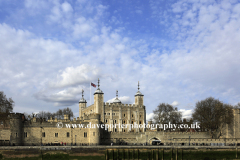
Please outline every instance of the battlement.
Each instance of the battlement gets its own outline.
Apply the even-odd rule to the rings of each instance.
[[[106,102],[105,105],[105,107],[111,107],[118,106],[124,108],[122,107],[126,107],[129,108],[127,107],[132,108],[136,107],[143,108],[145,107],[142,105],[128,104],[119,104]]]
[[[165,132],[162,134],[167,135],[178,135],[176,134],[183,135],[187,135],[191,134],[192,135],[204,134],[207,132]]]
[[[18,112],[14,113],[10,113],[8,116],[9,118],[16,119],[23,119],[24,118],[24,114],[20,113],[16,113]]]

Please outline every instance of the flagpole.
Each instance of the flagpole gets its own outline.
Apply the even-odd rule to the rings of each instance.
[[[90,83],[90,105],[89,106],[92,104],[91,99],[91,81]]]

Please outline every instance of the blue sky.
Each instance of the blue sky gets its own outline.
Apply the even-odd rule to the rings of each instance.
[[[85,97],[89,106],[90,100],[90,93],[89,82],[97,83],[98,77],[100,80],[100,87],[104,94],[104,102],[111,101],[115,96],[115,91],[119,90],[119,96],[123,103],[134,103],[134,95],[137,91],[137,82],[140,81],[140,90],[143,94],[148,118],[152,117],[152,112],[160,102],[168,103],[178,107],[183,112],[185,117],[189,116],[197,102],[211,96],[229,104],[236,105],[240,100],[240,85],[238,81],[240,77],[240,2],[236,0],[171,0],[165,1],[161,0],[137,1],[125,0],[121,1],[113,0],[109,1],[81,0],[57,0],[53,1],[47,0],[12,0],[8,1],[0,0],[0,88],[8,97],[12,97],[15,102],[14,112],[25,112],[30,113],[44,110],[54,112],[60,108],[69,107],[74,111],[74,115],[78,117],[78,102],[81,96],[81,90],[85,89]]]

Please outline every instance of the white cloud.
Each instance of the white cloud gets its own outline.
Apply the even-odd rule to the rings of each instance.
[[[73,10],[73,9],[71,5],[72,4],[67,3],[69,2],[65,2],[61,4],[61,7],[64,13],[65,12],[66,13],[74,11]]]
[[[97,24],[93,21],[95,20],[89,19],[87,19],[83,17],[79,17],[76,21],[76,22],[72,28],[73,28],[73,37],[77,38],[86,37],[90,37],[95,36],[93,35],[97,33]]]
[[[146,113],[146,120],[148,121],[153,119],[154,115],[154,113]]]
[[[64,87],[75,86],[84,83],[89,83],[95,79],[100,78],[101,76],[100,68],[99,70],[97,67],[91,66],[87,64],[82,64],[82,65],[75,67],[67,67],[64,71],[60,71],[60,75],[58,75],[56,80],[52,81],[49,83],[51,87]]]
[[[51,9],[51,13],[53,13],[48,17],[52,20],[51,21],[57,22],[58,21],[62,18],[62,14],[59,6],[55,6]]]
[[[232,19],[233,14],[231,9],[234,5],[229,3],[226,8],[222,9],[220,4],[210,2],[204,3],[193,1],[189,3],[183,0],[184,1],[179,1],[172,6],[173,12],[180,12],[182,16],[172,19],[176,27],[171,27],[170,33],[179,39],[179,49],[174,50],[169,53],[163,54],[159,56],[157,52],[154,52],[145,58],[149,60],[149,65],[153,61],[157,61],[162,72],[169,79],[177,79],[178,83],[176,86],[183,86],[184,90],[188,92],[193,96],[201,94],[202,96],[205,94],[204,98],[212,94],[216,94],[223,98],[227,96],[222,94],[227,90],[232,89],[228,96],[230,95],[240,97],[236,90],[240,89],[240,85],[236,84],[232,79],[239,79],[239,66],[237,62],[240,60],[240,56],[237,54],[240,49],[238,43],[240,43],[238,29],[240,26],[239,14],[236,19]],[[203,91],[200,94],[195,92],[199,90]],[[171,25],[173,23],[166,23],[167,25]],[[211,89],[211,93],[206,91]],[[179,90],[178,95],[182,94]],[[234,87],[231,86],[234,82]],[[173,13],[170,11],[169,15]],[[192,9],[194,6],[194,12]]]
[[[89,101],[89,81],[96,82],[99,77],[101,81],[101,88],[104,92],[104,96],[107,101],[113,97],[112,93],[118,88],[121,89],[123,95],[130,96],[125,100],[127,104],[134,101],[134,95],[137,90],[137,81],[140,80],[140,89],[143,94],[147,112],[151,112],[160,102],[171,103],[176,101],[185,107],[186,111],[193,105],[187,105],[210,96],[235,104],[240,98],[240,85],[236,79],[240,79],[239,54],[240,33],[239,32],[240,24],[239,3],[230,1],[191,1],[181,0],[174,4],[170,1],[151,1],[152,15],[152,20],[144,8],[139,6],[130,11],[132,15],[136,15],[136,10],[141,9],[143,14],[138,14],[140,20],[131,18],[131,14],[124,20],[124,15],[130,12],[118,10],[117,14],[111,15],[111,5],[105,6],[98,1],[43,1],[33,1],[25,1],[25,9],[19,8],[17,13],[13,9],[11,14],[5,14],[5,18],[0,18],[1,22],[0,27],[0,55],[5,58],[0,59],[0,87],[13,97],[16,101],[17,107],[25,106],[40,108],[46,105],[46,109],[50,108],[51,104],[59,105],[76,105],[82,88],[85,89],[86,97]],[[152,30],[151,34],[136,32],[134,26],[136,21],[148,30]],[[28,103],[34,93],[38,95],[39,102],[32,100],[31,106]],[[36,10],[38,14],[28,14]],[[143,22],[150,25],[143,25]],[[14,20],[12,15],[16,16]]]
[[[175,101],[170,105],[174,106],[178,106],[179,104],[179,102]]]
[[[31,15],[33,15],[40,14],[43,8],[44,9],[49,7],[49,6],[48,2],[41,0],[34,0],[36,1],[29,0],[25,0],[24,3],[25,8],[26,6],[26,10],[28,13],[29,11]]]
[[[54,106],[70,106],[77,103],[79,101],[76,97],[76,95],[75,95],[70,92],[66,90],[61,90],[63,91],[59,91],[59,92],[48,95],[44,92],[39,92],[34,95],[37,99],[52,103],[54,103]]]
[[[192,117],[193,110],[191,109],[189,110],[183,109],[178,110],[183,113],[182,114],[183,118],[186,118],[187,119]]]
[[[14,76],[16,78],[21,78],[25,76],[23,72],[20,73]]]

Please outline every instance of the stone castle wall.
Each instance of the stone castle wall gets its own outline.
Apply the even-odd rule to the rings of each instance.
[[[34,117],[29,121],[24,121],[23,114],[17,113],[12,113],[2,117],[0,115],[0,141],[9,141],[9,143],[17,145],[36,145],[52,143],[65,143],[68,145],[74,144],[81,145],[95,145],[100,144],[121,143],[138,144],[149,143],[153,140],[157,139],[162,141],[164,143],[186,143],[190,141],[193,143],[223,143],[223,141],[230,143],[235,142],[240,142],[240,123],[240,109],[234,109],[234,123],[230,126],[226,125],[219,139],[214,139],[206,132],[166,132],[147,130],[143,128],[131,128],[130,125],[126,128],[110,128],[109,130],[101,129],[97,127],[93,128],[65,128],[67,127],[57,128],[57,123],[60,122],[65,126],[65,124],[82,124],[85,126],[91,124],[105,124],[112,125],[133,124],[142,125],[146,124],[146,108],[145,110],[143,95],[138,91],[135,97],[135,104],[109,103],[104,103],[104,95],[100,89],[97,90],[99,91],[94,93],[94,104],[88,107],[86,106],[86,102],[84,101],[79,102],[79,117],[72,120],[70,120],[66,114],[63,120],[49,118],[48,122],[42,121]]]
[[[10,119],[11,128],[5,129],[1,129],[0,140],[11,140],[11,144],[20,145],[37,145],[51,143],[59,143],[63,142],[69,145],[77,143],[77,145],[88,145],[105,144],[110,145],[111,142],[116,143],[125,142],[129,144],[142,144],[147,142],[150,143],[154,139],[158,139],[165,143],[189,143],[189,136],[191,136],[190,141],[192,143],[240,143],[239,137],[232,137],[226,138],[212,139],[207,132],[165,132],[149,131],[137,133],[138,132],[126,132],[128,133],[115,132],[105,133],[101,130],[97,128],[81,128],[83,129],[75,128],[62,128],[60,129],[56,127],[57,121],[45,122],[41,123],[38,121],[25,122],[22,128],[23,128],[22,133],[19,132],[22,130],[14,126],[18,125],[21,121],[21,115],[17,114],[14,115],[12,120]],[[63,124],[68,123],[72,124],[77,123],[81,123],[86,125],[90,123],[93,124],[100,124],[99,118],[99,114],[92,114],[88,116],[89,120],[80,121],[80,120],[71,121],[69,120],[57,120],[63,122]],[[9,136],[12,135],[12,137],[15,133],[22,134],[22,140],[20,137],[14,138]],[[43,137],[43,133],[45,133],[45,137]],[[55,135],[57,132],[57,138]],[[84,136],[86,132],[87,136]],[[25,133],[27,133],[26,138]],[[15,127],[15,129],[12,128]]]

